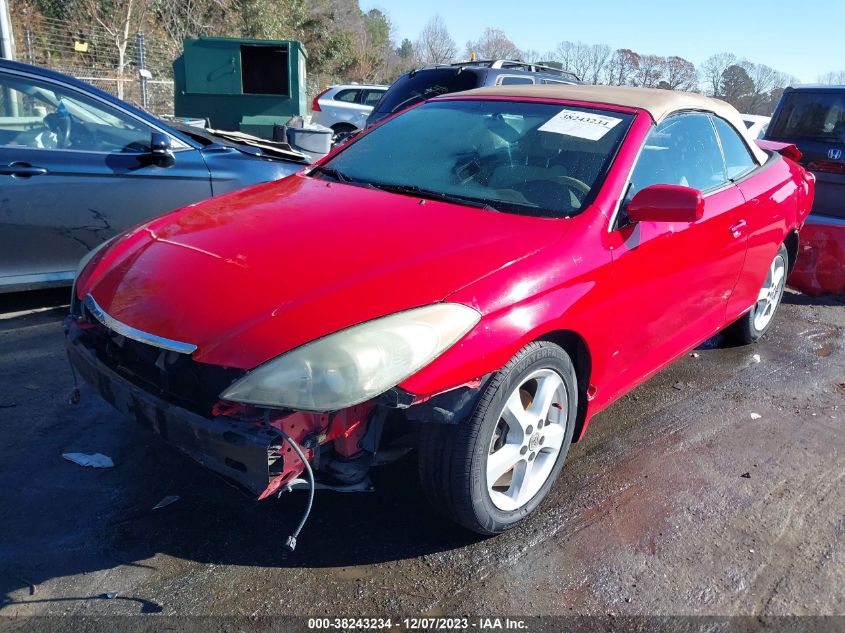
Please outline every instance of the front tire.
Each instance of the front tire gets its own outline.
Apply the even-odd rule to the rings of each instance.
[[[789,261],[787,248],[782,244],[771,264],[763,285],[758,294],[758,299],[749,311],[727,329],[725,333],[729,339],[740,344],[750,344],[760,339],[770,327],[781,301],[785,287]]]
[[[577,409],[577,383],[571,359],[563,349],[553,343],[541,341],[528,344],[495,375],[482,393],[471,418],[454,425],[428,423],[422,429],[419,456],[419,470],[422,487],[430,503],[441,512],[464,527],[484,535],[497,534],[515,526],[535,510],[546,497],[559,474],[572,441]]]

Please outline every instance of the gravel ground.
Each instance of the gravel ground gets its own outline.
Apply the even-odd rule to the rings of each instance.
[[[298,493],[256,504],[120,416],[86,388],[80,405],[67,404],[72,382],[61,343],[62,291],[0,297],[0,464],[0,615],[130,615],[149,613],[192,616],[489,614],[552,615],[845,615],[845,297],[814,300],[789,292],[771,332],[757,346],[728,348],[713,339],[596,417],[583,441],[572,449],[559,482],[536,516],[503,536],[485,539],[460,531],[431,513],[416,483],[414,456],[374,473],[375,492],[356,495],[318,493],[313,514],[294,555],[285,554],[283,542],[301,512],[305,495]],[[104,470],[85,469],[61,459],[62,452],[109,454],[116,467]],[[150,509],[166,495],[179,495],[181,500],[160,511]]]

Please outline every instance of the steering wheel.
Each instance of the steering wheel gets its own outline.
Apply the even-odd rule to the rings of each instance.
[[[57,141],[57,147],[64,149],[69,148],[71,143],[72,116],[68,113],[53,112],[43,117],[44,124],[56,135]]]
[[[554,180],[568,187],[568,188],[573,191],[580,204],[592,190],[590,186],[581,180],[568,176],[558,176]]]

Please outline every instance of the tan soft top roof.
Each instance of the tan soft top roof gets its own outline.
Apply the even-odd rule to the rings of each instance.
[[[761,165],[767,160],[767,155],[754,141],[746,136],[746,128],[738,111],[726,102],[694,93],[650,88],[589,85],[547,84],[549,85],[516,85],[485,87],[460,93],[461,96],[498,96],[533,97],[591,102],[599,104],[623,106],[645,110],[655,122],[659,122],[674,112],[686,110],[694,110],[711,112],[728,121],[740,134]]]

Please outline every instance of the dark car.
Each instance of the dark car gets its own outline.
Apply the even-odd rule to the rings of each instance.
[[[582,83],[576,75],[548,65],[505,60],[485,60],[432,66],[409,71],[398,78],[391,86],[375,106],[367,119],[366,127],[370,127],[392,114],[425,100],[439,95],[495,85],[570,84]]]
[[[802,154],[801,163],[816,175],[816,195],[812,213],[817,216],[845,219],[845,86],[803,86],[786,89],[776,109],[765,136],[766,140],[795,144]]]
[[[0,221],[0,293],[52,285],[71,285],[79,260],[93,248],[130,227],[175,208],[250,185],[282,178],[301,169],[306,164],[301,154],[282,144],[259,143],[252,146],[250,137],[227,139],[208,131],[182,126],[178,129],[90,85],[58,73],[20,63],[0,60],[0,185],[2,189]]]

